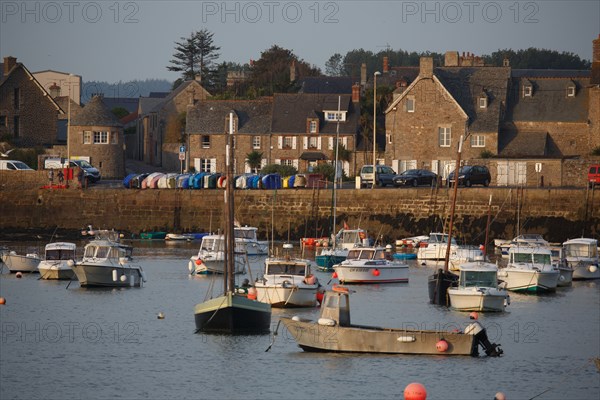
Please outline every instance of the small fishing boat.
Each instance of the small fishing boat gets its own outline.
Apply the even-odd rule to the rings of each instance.
[[[55,280],[69,280],[73,278],[74,273],[71,267],[75,260],[76,256],[76,246],[74,243],[66,242],[56,242],[54,243],[50,243],[45,246],[45,259],[39,263],[38,268],[42,279]]]
[[[75,262],[71,267],[80,283],[81,287],[141,287],[146,278],[141,266],[134,264],[132,256],[133,247],[120,243],[118,233],[114,231],[102,230],[95,231],[95,238],[85,246],[82,260]]]
[[[140,237],[141,239],[152,240],[162,240],[166,238],[167,232],[157,231],[154,231],[150,232],[144,232],[140,233]]]
[[[575,239],[569,240],[563,243],[563,255],[567,266],[573,269],[573,273],[572,278],[576,280],[589,279],[600,279],[600,266],[598,248],[598,239],[582,238]]]
[[[131,178],[130,184],[130,188],[137,189],[141,189],[144,181],[148,177],[149,173],[142,173],[144,174],[139,174]]]
[[[210,274],[212,273],[223,274],[225,270],[225,235],[205,235],[202,239],[198,254],[191,257],[188,263],[188,268],[191,275],[198,274]],[[244,248],[236,243],[235,246],[233,274],[241,274],[246,272],[246,254]]]
[[[446,255],[446,251],[448,244],[448,239],[449,235],[444,233],[431,233],[426,241],[420,241],[420,243],[417,252],[417,258],[420,260],[444,260]],[[456,252],[458,246],[455,239],[452,237],[450,250]]]
[[[544,239],[542,235],[538,234],[531,233],[527,234],[523,234],[517,236],[507,243],[506,241],[495,240],[495,244],[499,247],[503,258],[508,258],[510,248],[514,246],[537,246],[548,247],[550,246],[549,242]]]
[[[17,254],[15,251],[4,252],[2,259],[3,262],[8,268],[11,273],[22,272],[38,272],[38,265],[42,260],[37,253],[28,253],[24,255]]]
[[[551,251],[547,247],[526,245],[512,245],[509,251],[509,260],[507,266],[498,270],[498,276],[504,283],[506,289],[514,291],[537,293],[551,291],[555,291],[557,287],[560,273],[557,265],[552,263]]]
[[[409,267],[407,263],[399,260],[394,260],[391,253],[391,249],[387,249],[383,247],[357,247],[349,251],[347,259],[339,264],[334,265],[334,276],[338,278],[341,283],[381,283],[408,282],[409,276]]]
[[[362,229],[348,229],[346,226],[336,234],[333,247],[323,246],[323,243],[319,246],[323,248],[319,252],[314,258],[319,270],[324,271],[332,271],[334,265],[339,264],[347,258],[349,250],[357,246],[366,245],[370,244],[366,231]]]
[[[168,233],[165,237],[166,242],[167,241],[186,241],[201,240],[203,237],[208,235],[210,233]]]
[[[450,306],[454,309],[461,311],[478,311],[482,312],[491,311],[499,312],[504,311],[509,302],[509,296],[506,290],[498,287],[497,266],[492,263],[479,261],[461,264],[459,268],[459,277],[457,286],[448,288],[448,294],[450,302]]]
[[[255,282],[256,293],[258,301],[268,303],[273,307],[283,308],[300,307],[314,307],[317,303],[317,291],[320,286],[318,280],[311,272],[311,264],[309,260],[292,257],[289,253],[292,247],[289,243],[283,246],[287,253],[282,257],[270,257],[265,260],[265,264],[264,275]]]
[[[239,226],[239,225],[234,228],[234,232],[236,245],[238,245],[249,255],[266,255],[268,252],[268,241],[258,241],[257,234],[258,228],[254,227],[247,226]]]
[[[485,329],[477,321],[473,321],[462,331],[420,330],[358,325],[352,324],[350,318],[350,298],[348,288],[333,285],[333,290],[325,292],[324,298],[320,313],[320,318],[316,321],[307,320],[295,316],[291,318],[283,316],[279,318],[301,348],[308,352],[338,352],[371,353],[427,355],[451,355],[478,356],[480,346],[484,349],[486,356],[499,356],[504,353],[498,344],[490,343]]]

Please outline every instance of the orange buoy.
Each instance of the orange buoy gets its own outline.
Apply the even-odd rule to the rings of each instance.
[[[426,400],[427,394],[425,387],[421,383],[413,382],[406,386],[404,393],[404,400]]]
[[[2,305],[6,304],[6,299],[4,297],[0,297],[0,305]]]
[[[376,277],[378,277],[380,275],[380,271],[378,269],[374,269],[372,272],[372,274]]]
[[[21,278],[22,277],[22,273],[21,272],[17,272],[15,276],[17,277],[15,278]]]
[[[333,272],[332,277],[332,279],[334,279],[338,278],[338,276],[337,272]]]
[[[247,298],[251,300],[256,300],[257,298],[257,291],[255,287],[250,287],[248,290]]]
[[[317,283],[317,279],[314,275],[310,274],[312,275],[308,275],[305,279],[305,283],[309,285],[315,285]]]
[[[476,312],[472,312],[469,314],[469,318],[473,320],[477,320],[478,318],[478,313]]]
[[[334,292],[343,293],[349,293],[349,291],[346,287],[334,284],[332,287],[332,289]]]
[[[446,342],[443,338],[436,343],[436,348],[438,352],[445,352],[447,351],[449,346],[447,340]]]
[[[324,296],[324,293],[322,291],[318,291],[316,294],[316,298],[320,305],[321,304],[322,304]]]
[[[196,265],[201,265],[202,264],[202,260],[200,259],[198,259],[195,261]]]
[[[494,400],[506,400],[506,398],[504,394],[505,393],[499,392],[495,394]]]

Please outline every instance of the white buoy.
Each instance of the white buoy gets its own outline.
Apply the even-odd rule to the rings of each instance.
[[[118,279],[118,274],[116,269],[113,269],[112,272],[112,278],[115,283]]]
[[[164,313],[163,312],[159,312],[157,316],[158,319],[164,319],[165,317]]]
[[[121,282],[125,282],[127,280],[127,276],[124,274],[120,276],[120,280]]]

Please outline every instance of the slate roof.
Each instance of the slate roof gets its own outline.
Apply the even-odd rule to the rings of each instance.
[[[550,122],[554,121],[569,122],[586,122],[588,118],[589,95],[587,88],[589,84],[589,78],[576,78],[572,77],[558,78],[541,78],[521,77],[512,79],[507,106],[506,118],[515,121],[539,121]],[[533,95],[529,97],[522,97],[522,86],[525,81],[533,86]],[[576,85],[576,96],[567,98],[567,87],[573,83]]]
[[[141,97],[139,98],[138,109],[138,113],[141,117],[142,116],[152,111],[157,105],[162,103],[164,99],[163,98],[155,97]]]
[[[139,98],[109,97],[103,97],[103,101],[105,105],[109,110],[113,110],[114,108],[121,107],[125,109],[130,113],[137,111],[138,107]]]
[[[69,117],[68,112],[69,114],[69,107],[68,102],[69,96],[59,96],[54,98],[54,101],[59,105],[62,110],[64,110],[64,114],[59,114],[58,117],[59,120],[67,120]],[[72,119],[82,110],[82,107],[74,101],[70,100],[71,105],[70,106],[70,115]]]
[[[99,126],[122,127],[122,125],[114,115],[103,102],[102,96],[97,95],[92,98],[77,115],[72,118],[71,125],[84,126]]]
[[[176,97],[182,92],[186,90],[190,86],[197,81],[192,80],[188,80],[183,82],[172,91],[165,97],[164,97],[160,103],[156,104],[154,108],[149,112],[158,112],[162,109],[163,105],[167,104]]]
[[[341,95],[341,102],[340,111],[347,111],[346,121],[340,123],[340,127],[339,132],[346,135],[350,134],[355,135],[358,131],[359,123],[358,125],[360,111],[352,102],[351,95],[317,94],[297,93],[299,94],[274,94],[273,115],[271,128],[273,133],[306,134],[307,125],[307,118],[318,118],[320,122],[319,125],[319,133],[326,134],[336,134],[337,122],[325,121],[323,111],[338,111],[338,99]]]
[[[548,157],[553,155],[549,148],[549,136],[547,132],[527,132],[503,131],[501,135],[499,135],[499,157],[514,158],[525,158]]]
[[[540,69],[513,69],[510,75],[514,78],[526,77],[533,78],[583,78],[590,77],[590,70],[570,70]]]
[[[221,134],[225,133],[225,122],[228,115],[232,110],[237,115],[238,121],[237,132],[241,134],[266,134],[270,133],[272,105],[272,98],[259,100],[208,100],[198,103],[195,107],[188,109],[187,114],[186,132],[192,134]]]
[[[469,131],[474,132],[498,132],[502,105],[506,100],[507,88],[509,80],[510,68],[506,67],[441,67],[434,70],[434,74],[440,81],[469,117]],[[486,108],[479,108],[478,101],[482,91],[487,94],[488,102]]]
[[[350,77],[305,77],[300,80],[299,83],[301,87],[298,93],[310,93],[333,94],[351,94],[353,82]]]

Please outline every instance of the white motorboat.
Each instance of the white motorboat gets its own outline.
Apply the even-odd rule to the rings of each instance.
[[[497,266],[492,263],[479,261],[479,262],[462,263],[459,268],[459,278],[457,287],[450,287],[447,292],[449,296],[451,307],[457,310],[464,311],[504,311],[509,302],[509,296],[506,290],[498,287]]]
[[[544,239],[541,234],[523,234],[517,236],[508,242],[504,241],[498,242],[502,257],[507,258],[510,248],[514,246],[539,246],[548,247],[550,246],[549,242]]]
[[[421,241],[417,251],[417,259],[422,260],[444,260],[446,255],[446,251],[448,243],[448,234],[442,233],[430,233],[429,238],[425,241]],[[454,238],[452,238],[450,251],[455,253],[458,248],[458,246]]]
[[[118,233],[114,231],[98,230],[95,234],[95,238],[85,246],[82,260],[76,262],[71,266],[82,287],[140,287],[146,280],[145,275],[140,265],[133,264],[132,252],[133,247],[120,243]]]
[[[71,266],[75,261],[76,257],[76,246],[74,243],[66,242],[53,242],[55,243],[50,243],[45,246],[45,259],[39,263],[38,268],[42,279],[55,280],[68,280],[73,279],[74,273]]]
[[[582,238],[575,239],[569,240],[563,243],[563,256],[567,266],[573,269],[573,279],[577,280],[586,279],[600,279],[600,268],[598,248],[598,239]]]
[[[333,247],[325,247],[321,248],[320,252],[314,257],[319,270],[326,271],[332,271],[335,264],[339,264],[346,259],[350,250],[358,246],[367,245],[369,240],[366,231],[362,229],[350,229],[344,228],[339,231],[335,237]]]
[[[383,247],[357,247],[349,251],[347,259],[333,267],[335,272],[334,275],[343,283],[377,283],[408,282],[409,276],[409,268],[406,262],[394,259],[390,250]]]
[[[188,263],[188,268],[191,274],[210,274],[212,273],[223,274],[225,269],[225,235],[205,235],[202,239],[198,254],[191,257]],[[236,241],[235,246],[233,274],[241,274],[246,272],[246,254],[243,245]]]
[[[541,246],[522,245],[518,246],[514,245],[509,249],[509,260],[507,266],[498,270],[498,278],[504,281],[506,289],[514,291],[529,292],[536,293],[540,292],[555,291],[560,277],[560,272],[557,265],[552,262],[552,255],[549,248]]]
[[[26,255],[22,255],[18,254],[14,251],[4,252],[4,254],[2,257],[3,262],[8,268],[11,273],[22,272],[38,272],[38,266],[42,259],[40,257],[37,253],[27,253]]]
[[[257,232],[258,228],[254,227],[244,226],[236,226],[234,229],[235,240],[237,244],[242,246],[242,250],[246,252],[249,255],[266,255],[268,252],[268,242],[264,241],[259,241],[257,238]]]
[[[256,293],[258,301],[271,304],[272,307],[288,308],[289,307],[314,307],[317,303],[317,292],[320,285],[317,278],[311,273],[311,263],[309,260],[292,257],[288,254],[282,257],[270,257],[265,260],[265,266],[264,275],[255,282]]]
[[[421,236],[417,236],[400,239],[396,240],[396,246],[397,248],[402,247],[414,248],[418,248],[421,242],[426,242],[429,238],[429,236],[425,235],[419,235]]]

